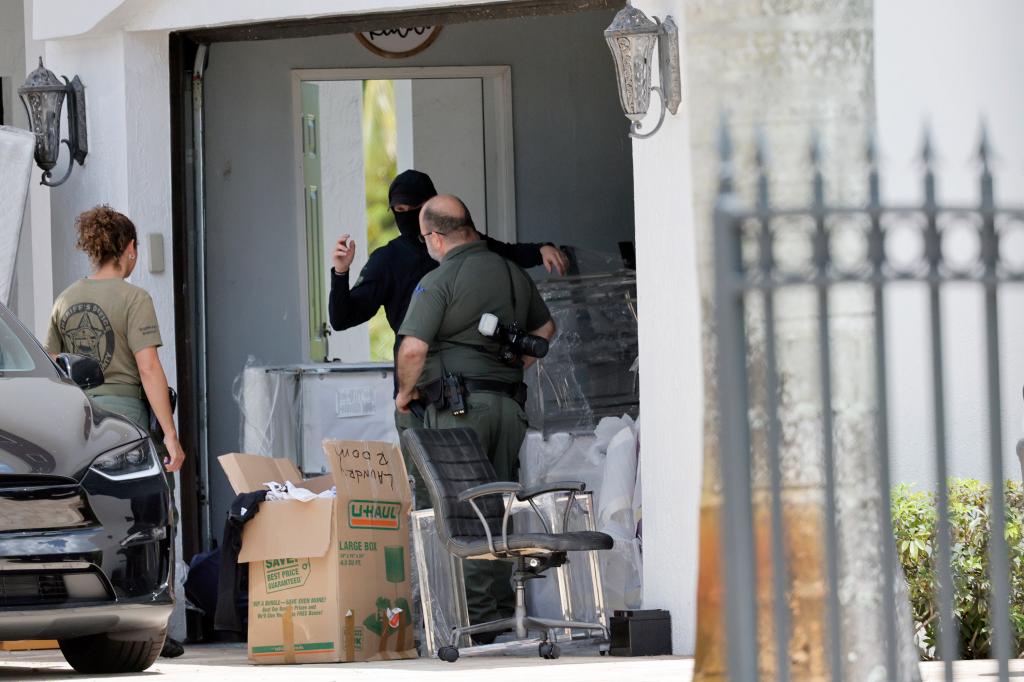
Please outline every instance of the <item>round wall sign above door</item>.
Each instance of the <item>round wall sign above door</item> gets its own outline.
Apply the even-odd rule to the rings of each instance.
[[[424,26],[422,27],[387,29],[376,30],[357,33],[356,37],[362,45],[372,52],[380,56],[388,58],[403,58],[415,55],[425,50],[434,42],[441,31],[442,26]]]

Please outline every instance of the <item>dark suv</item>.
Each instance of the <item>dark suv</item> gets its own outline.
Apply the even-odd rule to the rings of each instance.
[[[57,639],[67,661],[81,673],[141,672],[152,664],[161,650],[173,604],[173,506],[164,472],[149,436],[129,420],[93,405],[82,389],[102,384],[102,370],[93,359],[61,354],[55,363],[9,311],[0,303],[0,640]]]

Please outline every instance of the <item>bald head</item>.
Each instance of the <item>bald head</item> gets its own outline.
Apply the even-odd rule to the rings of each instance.
[[[423,205],[420,215],[420,232],[432,258],[440,261],[451,248],[480,239],[468,209],[460,199],[451,195],[439,195],[430,199]]]

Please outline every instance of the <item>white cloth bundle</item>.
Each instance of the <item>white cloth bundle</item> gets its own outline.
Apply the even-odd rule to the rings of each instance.
[[[266,501],[285,500],[296,500],[304,502],[320,498],[335,498],[337,495],[335,486],[318,494],[314,493],[308,489],[297,486],[290,481],[284,483],[272,482],[264,482],[269,491],[266,497]]]

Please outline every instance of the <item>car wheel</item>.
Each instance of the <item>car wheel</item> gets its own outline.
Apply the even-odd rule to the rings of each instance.
[[[60,649],[68,663],[79,673],[100,674],[141,672],[149,668],[160,654],[166,635],[165,629],[155,637],[141,640],[114,640],[103,634],[59,640]]]

